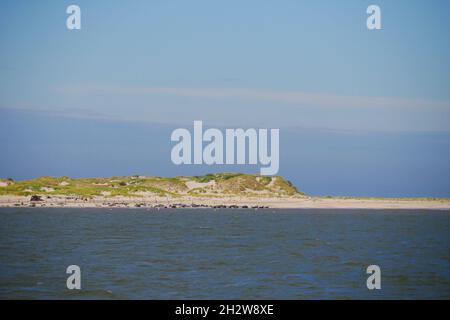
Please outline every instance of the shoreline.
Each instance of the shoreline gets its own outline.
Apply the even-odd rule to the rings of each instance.
[[[0,207],[44,207],[67,208],[157,208],[161,209],[172,208],[188,209],[192,208],[243,209],[416,209],[439,210],[450,210],[450,199],[422,199],[352,198],[291,197],[266,197],[262,198],[244,197],[130,197],[100,197],[88,198],[58,195],[51,196],[9,196],[0,196]]]

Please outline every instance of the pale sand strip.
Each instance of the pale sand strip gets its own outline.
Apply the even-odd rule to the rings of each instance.
[[[354,198],[350,199],[305,197],[301,198],[297,197],[269,198],[241,197],[219,197],[215,198],[207,197],[186,197],[174,198],[153,196],[133,197],[96,197],[92,199],[88,199],[60,196],[52,196],[49,198],[42,196],[43,201],[37,201],[31,202],[30,197],[12,196],[0,196],[0,207],[27,207],[31,206],[42,207],[71,207],[80,208],[109,207],[168,207],[172,206],[183,207],[196,207],[200,206],[207,207],[221,206],[256,207],[283,208],[309,208],[356,209],[445,209],[450,210],[450,199],[439,200],[405,199],[360,199]]]

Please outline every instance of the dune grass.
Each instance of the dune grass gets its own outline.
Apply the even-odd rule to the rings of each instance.
[[[14,195],[27,196],[36,194],[45,195],[60,195],[84,197],[104,196],[109,197],[119,196],[138,197],[144,194],[153,194],[157,196],[171,196],[176,197],[182,195],[244,195],[265,193],[274,196],[281,196],[302,195],[292,184],[281,177],[270,177],[257,175],[236,173],[217,173],[200,176],[159,177],[134,175],[130,176],[122,176],[87,178],[71,178],[66,176],[58,177],[43,176],[36,179],[15,181],[11,179],[1,179],[0,195]],[[198,187],[189,189],[187,185],[189,181],[199,183]],[[209,182],[214,182],[212,186]]]

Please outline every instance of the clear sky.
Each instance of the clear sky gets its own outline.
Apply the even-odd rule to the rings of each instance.
[[[306,192],[317,194],[391,195],[412,196],[450,196],[450,18],[450,2],[445,0],[366,1],[360,0],[330,1],[83,1],[2,1],[0,13],[0,105],[1,129],[0,147],[8,152],[0,161],[0,176],[28,178],[45,174],[79,176],[139,173],[172,175],[223,171],[221,167],[206,168],[176,167],[170,163],[170,131],[180,126],[191,127],[193,120],[202,120],[208,126],[229,127],[233,126],[279,128],[282,141],[280,174],[285,175]],[[104,152],[127,152],[129,156],[116,166],[104,161],[103,167],[93,171],[97,164],[95,150],[106,145]],[[371,4],[380,5],[382,15],[382,31],[369,31],[366,27],[366,7]],[[80,5],[82,14],[82,29],[71,31],[66,30],[66,7],[71,4]],[[62,148],[63,142],[48,138],[54,134],[64,137],[73,144]],[[115,126],[128,128],[122,139],[112,134]],[[92,125],[105,137],[98,141],[92,138]],[[46,140],[45,147],[35,148],[41,141],[29,142],[35,136]],[[42,159],[42,166],[30,166],[29,159]],[[152,131],[147,143],[140,128]],[[143,141],[135,150],[127,149],[136,141]],[[60,163],[68,159],[74,163],[69,166]]]

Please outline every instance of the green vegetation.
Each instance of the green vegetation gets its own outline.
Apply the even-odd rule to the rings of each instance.
[[[85,198],[91,198],[96,196],[111,197],[121,196],[126,197],[158,196],[163,197],[180,197],[184,196],[209,198],[224,196],[275,197],[284,197],[288,196],[305,197],[304,193],[300,192],[291,182],[279,176],[264,176],[253,174],[229,173],[216,173],[199,176],[159,177],[138,175],[89,178],[80,178],[74,179],[66,176],[58,177],[43,176],[35,179],[27,180],[0,179],[0,196],[8,195],[23,196],[39,195],[52,196],[71,196]],[[334,196],[323,196],[316,199],[343,199],[376,200],[435,201],[449,201],[449,198],[390,198],[368,197]]]
[[[279,176],[273,177],[236,173],[218,173],[201,176],[182,176],[170,178],[134,175],[130,176],[117,176],[105,178],[87,178],[53,177],[45,176],[29,180],[15,181],[11,179],[0,179],[0,195],[20,195],[25,196],[36,195],[64,195],[90,198],[96,196],[112,197],[116,196],[137,197],[144,195],[167,196],[175,197],[184,195],[201,196],[239,195],[262,196],[282,196],[303,195],[288,181]]]

